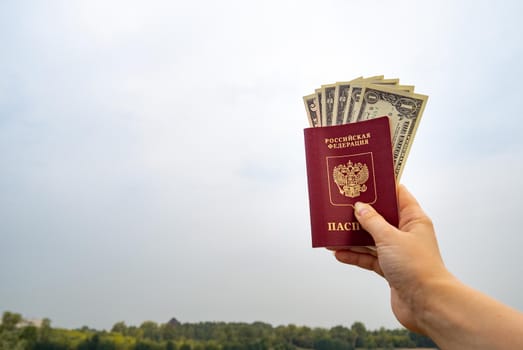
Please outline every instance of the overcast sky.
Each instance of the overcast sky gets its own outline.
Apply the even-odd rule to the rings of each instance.
[[[54,326],[108,328],[120,320],[136,326],[147,319],[162,323],[174,316],[182,322],[217,321],[254,321],[328,327],[362,321],[370,328],[399,326],[390,309],[387,283],[376,275],[337,262],[328,251],[311,247],[303,136],[307,120],[302,98],[322,84],[379,74],[398,79],[430,97],[402,179],[434,220],[446,264],[461,280],[523,311],[520,211],[523,206],[522,82],[523,78],[522,3],[518,1],[251,1],[57,1],[0,1],[0,312],[9,310],[34,318],[50,317]]]

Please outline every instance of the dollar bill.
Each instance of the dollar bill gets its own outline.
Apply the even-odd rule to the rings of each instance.
[[[395,176],[398,181],[401,175],[424,109],[428,99],[426,95],[405,92],[392,89],[377,85],[367,85],[361,92],[361,106],[354,120],[356,122],[367,120],[383,116],[388,116],[390,121]]]
[[[303,97],[304,102],[307,113],[309,124],[312,127],[316,127],[321,126],[320,120],[321,116],[317,99],[317,95],[316,94],[312,94]]]
[[[334,84],[322,85],[320,89],[315,89],[315,94],[317,98],[315,105],[319,108],[314,115],[319,115],[319,119],[313,123],[318,126],[338,125],[351,122],[352,116],[359,110],[360,102],[359,96],[364,85],[371,83],[376,84],[392,86],[404,91],[413,92],[415,87],[411,85],[399,85],[399,78],[385,79],[383,75],[378,75],[366,78],[360,77],[354,79],[346,82],[338,82]],[[312,119],[310,113],[306,103],[307,116]],[[311,99],[311,95],[306,95],[303,100]],[[310,118],[309,123],[314,122]]]
[[[359,102],[359,99],[362,88],[364,84],[362,83],[358,83],[351,85],[351,86],[348,92],[349,97],[349,101],[344,112],[343,123],[348,123],[352,122],[352,118],[356,104]]]
[[[411,93],[413,93],[415,89],[415,86],[413,85],[396,85],[392,87],[396,90],[403,91]]]
[[[348,100],[348,91],[350,87],[350,83],[337,83],[336,85],[334,98],[333,119],[333,125],[339,125],[343,123],[343,111],[346,104]]]
[[[384,75],[379,75],[366,78],[356,79],[350,87],[348,93],[349,99],[344,111],[343,116],[343,123],[350,123],[355,113],[354,112],[359,106],[360,98],[359,98],[362,88],[367,84],[373,83],[376,84],[392,85],[399,84],[399,79],[396,78],[392,79],[384,79]]]
[[[399,78],[393,78],[391,79],[382,79],[377,81],[376,84],[383,85],[390,85],[394,86],[399,84]]]
[[[347,123],[354,122],[354,119],[358,112],[361,106],[361,100],[360,96],[363,89],[369,84],[374,84],[387,86],[391,88],[396,88],[397,84],[399,84],[399,78],[389,79],[377,79],[372,77],[366,79],[362,81],[358,84],[353,86],[353,90],[349,92],[351,95],[351,102],[347,114],[345,122]]]
[[[319,111],[319,126],[324,126],[324,124],[322,122],[322,114],[321,116],[322,108],[322,93],[321,88],[319,89],[315,89],[316,100],[318,105]]]
[[[337,82],[336,85],[334,100],[333,117],[333,121],[334,125],[339,125],[343,124],[344,116],[344,112],[347,104],[349,100],[349,90],[352,83],[359,80],[363,79],[363,77],[358,77],[358,78],[345,82]]]
[[[321,110],[322,122],[322,126],[328,126],[333,125],[333,120],[334,100],[336,85],[334,84],[327,85],[322,85],[321,90],[321,99],[322,97],[321,104],[322,108]]]
[[[323,85],[312,94],[303,97],[309,122],[312,127],[330,126],[362,121],[388,115],[391,126],[391,137],[394,160],[394,170],[398,181],[402,172],[424,109],[428,99],[426,95],[414,94],[414,85],[399,85],[399,78],[385,79],[383,75],[379,75],[366,78],[361,77],[345,82],[338,82],[334,84]]]

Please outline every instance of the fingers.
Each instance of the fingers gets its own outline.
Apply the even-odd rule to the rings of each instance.
[[[377,251],[375,247],[373,246],[352,246],[347,249],[353,252],[369,254],[375,256],[377,256]]]
[[[382,216],[375,211],[373,207],[365,203],[357,202],[355,205],[355,214],[357,219],[365,230],[370,233],[374,240],[377,246],[385,241],[387,237],[396,232],[396,228],[388,223]]]
[[[383,273],[379,265],[377,257],[373,255],[368,254],[350,250],[339,250],[334,253],[337,260],[344,263],[356,266],[369,270],[374,271],[383,277]]]

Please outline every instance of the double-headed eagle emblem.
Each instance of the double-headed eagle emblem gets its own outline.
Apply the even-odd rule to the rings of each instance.
[[[367,187],[365,184],[369,177],[369,171],[367,165],[360,162],[356,163],[352,163],[350,160],[345,164],[341,164],[333,168],[333,178],[339,190],[339,192],[347,197],[353,198],[358,197],[361,193],[366,191]]]

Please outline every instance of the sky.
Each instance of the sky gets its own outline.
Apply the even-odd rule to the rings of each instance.
[[[147,320],[163,323],[175,316],[181,322],[220,321],[304,325],[314,327],[350,326],[355,321],[364,322],[368,329],[401,327],[390,310],[388,284],[376,274],[338,263],[327,250],[311,248],[303,131],[308,125],[302,98],[321,85],[357,77],[383,74],[430,96],[400,182],[413,193],[434,222],[445,264],[463,282],[523,311],[520,213],[523,203],[523,134],[521,86],[523,79],[522,3],[518,1],[286,1],[198,1],[74,0],[30,1],[2,0],[0,8],[0,311],[17,312],[28,318],[50,318],[55,327],[109,329],[119,320],[135,326]]]

